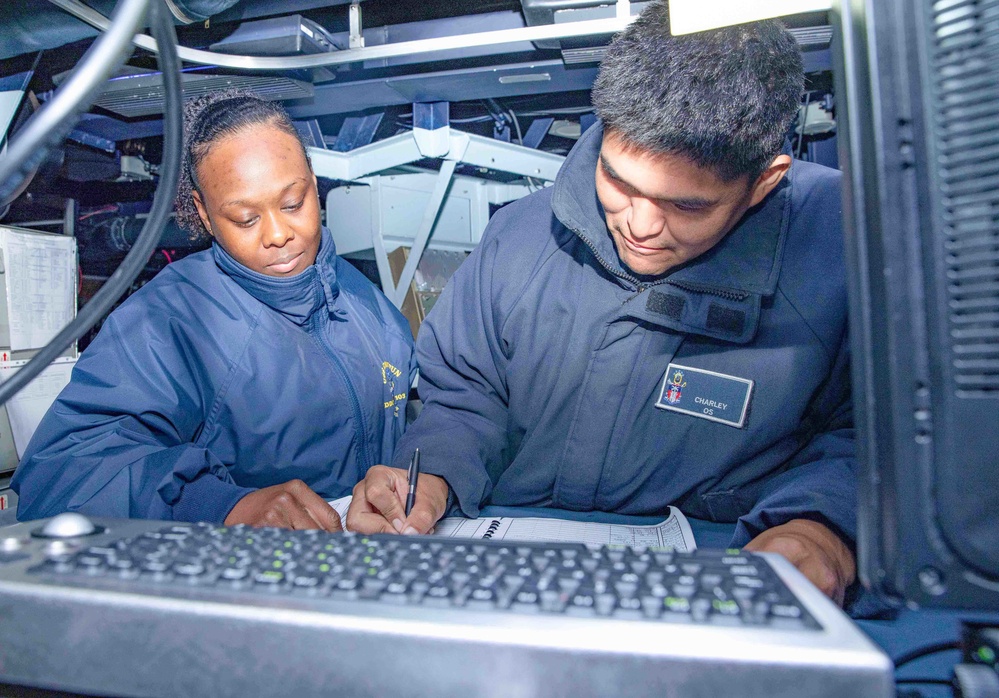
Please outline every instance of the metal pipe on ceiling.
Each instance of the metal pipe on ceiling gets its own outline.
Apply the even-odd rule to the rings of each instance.
[[[351,49],[329,53],[281,57],[268,57],[225,54],[178,46],[178,54],[181,59],[190,63],[256,71],[281,71],[305,69],[436,52],[486,46],[497,46],[509,43],[613,34],[623,30],[635,19],[628,15],[610,18],[483,32]],[[108,19],[78,0],[48,0],[55,5],[101,30],[105,30],[109,24]],[[152,37],[140,34],[133,41],[138,47],[154,52],[158,49]]]

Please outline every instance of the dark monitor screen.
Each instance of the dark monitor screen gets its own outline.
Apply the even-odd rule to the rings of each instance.
[[[999,4],[991,0],[843,0],[835,11],[839,35],[837,69],[841,157],[846,176],[846,237],[850,271],[852,353],[861,484],[859,562],[862,579],[881,590],[921,607],[999,608]]]

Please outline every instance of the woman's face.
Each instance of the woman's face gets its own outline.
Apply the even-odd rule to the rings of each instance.
[[[297,275],[314,263],[320,246],[321,226],[316,181],[297,139],[271,124],[258,124],[247,128],[212,144],[197,168],[196,175],[200,190],[193,192],[194,203],[207,230],[232,257],[250,269],[269,276],[286,277]]]

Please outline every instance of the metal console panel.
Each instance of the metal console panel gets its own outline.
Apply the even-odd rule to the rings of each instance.
[[[362,601],[350,602],[280,593],[240,592],[208,587],[168,587],[103,577],[84,582],[53,582],[25,572],[44,559],[49,542],[31,537],[42,521],[0,529],[0,682],[52,689],[121,696],[248,696],[267,695],[426,696],[596,696],[617,695],[689,697],[885,697],[893,695],[891,662],[835,607],[782,558],[766,556],[769,563],[820,625],[821,630],[731,627],[409,607]],[[161,528],[162,522],[96,520],[107,531],[81,539],[84,545],[109,545],[122,538]]]

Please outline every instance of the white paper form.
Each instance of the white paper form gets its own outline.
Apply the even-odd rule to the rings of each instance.
[[[0,227],[0,248],[3,252],[3,262],[10,330],[11,349],[16,351],[44,347],[75,315],[77,272],[76,240],[72,237],[26,233]]]
[[[72,370],[76,363],[76,359],[69,357],[59,357],[24,388],[13,396],[6,404],[18,458],[22,458],[28,443],[45,413],[65,386],[69,383]],[[26,359],[16,361],[0,362],[0,382],[4,382],[26,364]]]
[[[449,517],[437,522],[434,534],[447,537],[532,541],[575,542],[594,545],[619,544],[634,547],[668,547],[682,552],[696,550],[696,543],[687,518],[676,507],[669,507],[669,516],[660,523],[652,525],[629,525],[530,517],[482,517],[475,519]],[[352,497],[348,496],[330,502],[344,521]]]
[[[595,545],[618,544],[633,547],[669,547],[679,551],[691,551],[697,547],[687,518],[676,507],[670,507],[670,515],[660,523],[652,525],[629,525],[530,517],[487,517],[476,519],[468,519],[453,517],[444,519],[437,524],[435,534],[453,537],[486,538],[497,540],[576,542]]]

